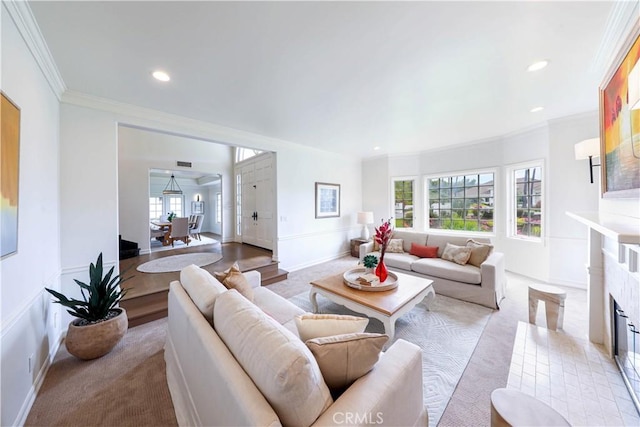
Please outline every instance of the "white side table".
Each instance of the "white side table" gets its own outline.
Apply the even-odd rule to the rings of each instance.
[[[545,305],[547,328],[555,331],[559,328],[562,328],[564,315],[564,305],[566,297],[566,292],[561,289],[554,286],[541,284],[532,284],[528,286],[529,306],[529,323],[535,324],[538,305],[538,301],[543,301]]]

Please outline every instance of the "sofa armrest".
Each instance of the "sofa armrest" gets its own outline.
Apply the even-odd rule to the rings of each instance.
[[[504,289],[506,280],[504,254],[499,252],[492,252],[489,256],[481,265],[481,273],[482,281],[481,286],[490,289],[494,289],[496,292],[496,297],[498,304],[504,296]]]
[[[369,253],[373,252],[373,248],[374,246],[373,241],[365,243],[364,243],[359,246],[359,258],[361,262],[362,262],[365,256]]]
[[[259,271],[255,270],[249,270],[251,271],[243,272],[243,274],[251,286],[253,288],[257,288],[261,286],[261,274]]]
[[[313,423],[318,426],[333,425],[369,425],[374,424],[392,426],[399,426],[428,425],[428,419],[423,401],[423,390],[422,353],[420,347],[399,338],[381,357],[372,370],[353,384]]]

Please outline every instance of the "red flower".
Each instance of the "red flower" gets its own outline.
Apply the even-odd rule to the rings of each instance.
[[[391,217],[388,221],[381,220],[383,224],[379,227],[375,228],[376,234],[374,238],[376,242],[380,245],[381,259],[383,259],[385,254],[386,248],[393,234],[393,230],[391,222]]]

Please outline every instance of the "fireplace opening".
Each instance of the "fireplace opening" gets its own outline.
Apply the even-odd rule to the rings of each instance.
[[[618,301],[614,301],[614,348],[615,360],[621,373],[626,386],[629,391],[637,411],[640,413],[640,330],[636,328],[617,302]]]

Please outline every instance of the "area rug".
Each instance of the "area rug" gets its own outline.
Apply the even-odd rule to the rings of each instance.
[[[175,255],[156,259],[140,265],[137,268],[138,271],[148,273],[159,273],[179,271],[188,266],[194,264],[201,267],[218,261],[222,259],[222,255],[218,253],[194,253],[192,254],[187,254]]]
[[[221,243],[217,240],[212,238],[207,237],[203,235],[200,240],[192,238],[187,246],[182,240],[175,241],[173,246],[169,245],[164,246],[161,242],[155,239],[151,239],[150,244],[150,252],[152,253],[183,248],[190,248],[196,246],[219,244]]]
[[[423,303],[418,304],[414,309],[396,321],[395,339],[401,338],[421,347],[423,358],[423,388],[424,402],[429,415],[429,425],[433,426],[437,425],[471,357],[491,314],[492,310],[478,305],[450,298],[437,294],[428,311]],[[362,316],[319,295],[317,297],[320,312],[325,313],[348,314]],[[291,297],[290,301],[307,311],[313,311],[307,292]],[[381,322],[376,319],[370,319],[366,332],[384,333],[384,328]]]

